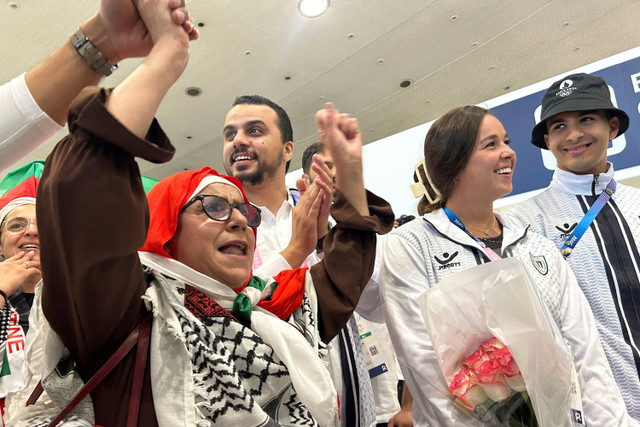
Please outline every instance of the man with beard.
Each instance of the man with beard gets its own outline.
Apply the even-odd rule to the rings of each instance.
[[[241,181],[248,199],[261,208],[262,221],[259,227],[253,266],[255,275],[273,275],[283,270],[318,263],[322,256],[322,244],[328,229],[329,202],[325,204],[316,218],[309,218],[302,212],[298,212],[295,207],[300,197],[299,191],[286,189],[285,176],[294,151],[292,126],[286,111],[269,99],[258,95],[244,95],[236,98],[232,108],[227,114],[223,131],[223,161],[226,172]],[[340,397],[341,420],[343,426],[375,426],[375,403],[356,324],[353,317],[344,329],[327,345],[329,369]],[[310,254],[304,251],[300,242],[309,235],[307,231],[310,226],[316,226],[318,239],[316,250]],[[314,161],[312,167],[314,173],[331,175],[329,168],[321,161]],[[303,191],[308,187],[301,177],[297,183],[299,190]],[[350,122],[355,132],[357,122],[353,118]]]

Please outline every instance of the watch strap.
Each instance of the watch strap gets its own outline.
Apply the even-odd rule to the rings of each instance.
[[[109,59],[103,56],[102,54],[82,32],[79,27],[76,32],[72,34],[69,40],[76,51],[91,69],[105,76],[109,76],[114,70],[118,68],[117,64],[113,65],[110,63]]]

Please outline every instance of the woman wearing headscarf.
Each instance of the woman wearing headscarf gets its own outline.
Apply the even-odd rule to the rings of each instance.
[[[161,98],[181,73],[188,56],[186,35],[143,7],[139,10],[154,38],[155,46],[140,68],[113,91],[94,89],[83,93],[72,106],[69,123],[71,135],[61,141],[48,158],[38,195],[44,274],[48,283],[43,295],[43,309],[53,331],[47,338],[47,367],[52,367],[68,353],[84,383],[98,370],[148,313],[152,314],[151,337],[139,408],[133,422],[139,425],[328,425],[334,423],[337,410],[336,393],[317,352],[320,341],[330,340],[347,321],[374,267],[375,231],[390,230],[393,215],[387,203],[364,191],[361,173],[361,145],[356,122],[330,108],[319,115],[318,123],[341,166],[336,178],[341,194],[331,210],[338,223],[324,241],[325,260],[316,267],[287,271],[267,280],[250,276],[259,211],[248,202],[239,182],[207,168],[180,173],[158,183],[146,199],[134,156],[154,162],[167,162],[175,151],[153,117]],[[86,420],[102,425],[125,425],[137,351],[128,354],[91,394],[93,411],[83,409]],[[308,216],[317,215],[322,202],[330,202],[329,187],[320,185],[305,192]],[[309,253],[316,244],[312,236]]]
[[[16,391],[22,383],[22,371],[26,356],[26,335],[29,329],[29,314],[33,305],[36,288],[41,282],[39,246],[39,238],[36,221],[35,196],[35,180],[29,180],[12,189],[0,199],[0,357],[2,358],[0,374],[0,398],[3,402],[8,393]]]
[[[563,337],[569,344],[574,357],[582,396],[582,414],[588,425],[626,425],[629,419],[600,344],[593,316],[572,272],[552,242],[544,237],[513,224],[493,210],[493,202],[512,191],[512,178],[516,157],[503,125],[488,111],[475,105],[452,109],[434,122],[426,136],[424,146],[424,169],[419,169],[416,181],[422,183],[422,196],[418,209],[422,217],[408,223],[387,236],[380,276],[381,295],[390,333],[404,377],[414,399],[413,411],[414,425],[483,425],[476,418],[456,406],[447,394],[448,388],[427,329],[423,321],[418,299],[427,290],[453,274],[504,257],[515,257],[521,260],[533,285],[550,312]]]

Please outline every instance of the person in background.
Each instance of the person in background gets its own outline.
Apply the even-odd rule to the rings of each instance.
[[[40,286],[42,276],[40,266],[40,247],[35,208],[35,188],[26,186],[12,190],[0,199],[0,348],[0,356],[2,360],[0,374],[0,408],[4,414],[5,396],[19,389],[23,382],[23,365],[25,361],[26,336],[29,329],[29,314],[33,304],[36,286]]]
[[[423,318],[417,298],[427,290],[453,274],[502,257],[520,258],[529,277],[574,355],[582,401],[582,416],[588,425],[608,426],[628,424],[629,418],[601,346],[593,316],[571,270],[550,240],[512,222],[493,211],[493,201],[511,192],[516,157],[503,126],[489,111],[477,106],[466,106],[451,110],[435,121],[426,135],[424,146],[424,169],[419,172],[424,194],[417,211],[422,215],[421,221],[412,221],[387,236],[380,275],[380,291],[388,327],[406,383],[413,398],[414,425],[481,425],[480,421],[457,407],[446,393],[448,388],[424,323],[416,320]]]
[[[358,327],[359,337],[365,336],[365,341],[357,340],[363,347],[363,353],[371,378],[371,384],[376,407],[376,426],[384,427],[388,425],[400,427],[411,426],[411,411],[410,394],[407,390],[402,411],[398,397],[398,371],[397,362],[384,320],[380,321],[370,320],[360,315],[357,308],[353,315]],[[302,162],[303,176],[306,186],[310,186],[318,175],[311,167],[314,158],[318,159],[328,167],[333,178],[335,171],[333,159],[321,140],[312,144],[305,149],[302,156]],[[379,236],[376,251],[376,267],[373,275],[364,292],[371,292],[372,286],[377,293],[377,276],[379,269],[379,256],[381,245],[385,236]]]
[[[146,56],[151,49],[152,39],[132,0],[101,0],[99,12],[82,24],[76,33],[47,57],[27,72],[0,86],[0,166],[1,172],[35,149],[61,129],[66,120],[70,104],[84,87],[97,84],[102,77],[111,74],[118,62],[126,58]],[[166,7],[176,25],[181,25],[192,41],[198,34],[183,0],[172,0]]]
[[[623,111],[613,106],[607,83],[600,77],[580,73],[567,76],[553,83],[543,96],[541,118],[532,131],[532,144],[553,154],[557,164],[551,183],[543,192],[509,209],[507,214],[532,230],[551,239],[561,251],[572,268],[594,314],[603,348],[630,415],[640,422],[640,278],[640,217],[640,190],[616,182],[614,178],[614,165],[607,160],[607,149],[613,139],[623,134],[629,126],[629,116]]]

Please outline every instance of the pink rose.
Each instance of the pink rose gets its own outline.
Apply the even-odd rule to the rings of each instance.
[[[497,402],[504,400],[509,396],[510,392],[508,387],[506,386],[500,363],[496,360],[488,360],[476,369],[476,376],[475,380],[483,389],[489,398]]]
[[[489,355],[481,349],[474,351],[473,354],[466,358],[464,362],[463,361],[463,365],[473,370],[477,369],[481,364],[490,359]]]
[[[474,379],[475,375],[472,371],[464,367],[456,374],[449,387],[450,393],[466,408],[473,411],[476,406],[481,404],[487,400],[487,396],[483,389],[475,383]]]
[[[480,349],[486,352],[490,353],[492,352],[506,347],[500,340],[494,337],[493,337],[480,345]]]
[[[502,368],[502,371],[505,375],[510,376],[519,375],[520,371],[518,366],[508,348],[504,347],[498,350],[497,350],[492,353],[492,359],[497,360],[500,364]]]

